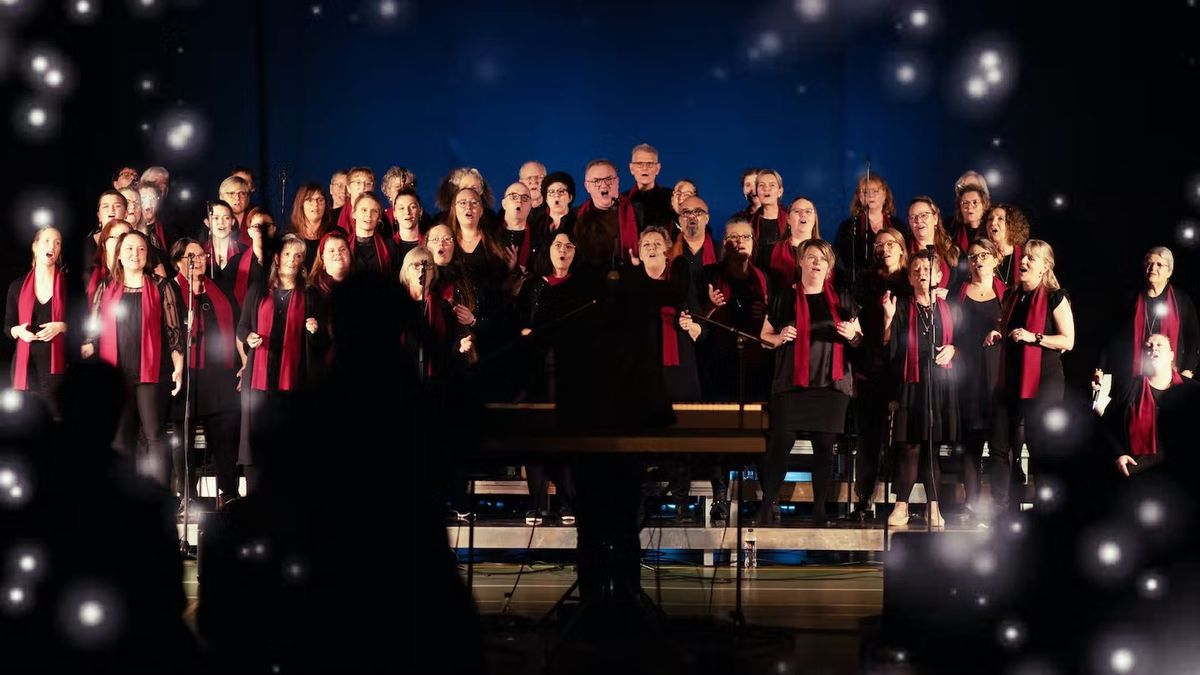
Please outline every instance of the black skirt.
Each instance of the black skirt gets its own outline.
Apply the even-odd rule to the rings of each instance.
[[[836,389],[829,387],[817,387],[815,388],[798,388],[774,394],[770,411],[772,427],[797,431],[833,433],[840,434],[845,431],[845,422],[850,396]]]

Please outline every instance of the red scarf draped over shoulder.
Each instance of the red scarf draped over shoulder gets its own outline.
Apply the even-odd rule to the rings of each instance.
[[[212,305],[221,339],[227,341],[225,352],[224,367],[233,369],[236,350],[234,343],[235,337],[232,305],[216,283],[204,277],[204,291]],[[204,341],[210,337],[205,325],[204,312],[194,310],[191,330],[192,342],[189,357],[190,368],[205,368],[206,351]],[[190,292],[191,286],[186,277],[181,273],[176,276],[176,282],[183,293]]]
[[[236,302],[241,305],[244,301],[249,288],[249,283],[251,266],[255,258],[251,243],[244,244],[231,238],[229,242],[226,259],[231,260],[240,254],[238,259],[234,287],[234,294]],[[212,239],[204,243],[204,249],[209,256],[210,266],[216,267],[216,261]]]
[[[1157,454],[1157,408],[1149,378],[1143,377],[1138,397],[1132,408],[1128,426],[1130,446],[1130,453],[1136,457]],[[1171,386],[1176,386],[1182,383],[1182,377],[1177,371],[1172,374]]]
[[[141,343],[139,373],[139,384],[158,383],[162,356],[162,324],[163,320],[161,295],[153,277],[147,274],[144,278],[141,295],[142,312],[140,329]],[[100,358],[113,366],[119,366],[117,321],[124,320],[116,315],[124,292],[124,284],[114,282],[104,291],[100,308],[101,319]]]
[[[380,265],[380,272],[383,274],[388,274],[392,266],[389,252],[384,239],[377,231],[372,236],[377,259]],[[357,236],[352,233],[349,239],[349,246],[352,254],[356,254]]]
[[[1007,289],[1006,284],[1000,279],[998,275],[993,275],[992,286],[994,292],[997,298],[1002,300]],[[971,282],[967,281],[962,283],[959,288],[957,295],[957,299],[960,304],[964,302],[967,296],[968,288]]]
[[[1179,314],[1179,309],[1172,286],[1166,285],[1166,302],[1167,312],[1161,319],[1159,332],[1168,338],[1172,351],[1178,353],[1178,343],[1180,327]],[[1133,372],[1138,373],[1141,369],[1140,357],[1141,353],[1140,347],[1144,345],[1149,336],[1146,324],[1147,311],[1145,293],[1139,293],[1136,304],[1133,329],[1134,341]]]
[[[907,339],[904,368],[904,383],[920,383],[919,339],[916,326],[919,321],[917,314],[917,301],[910,298],[909,303]],[[953,344],[953,322],[948,302],[935,302],[942,329],[942,338],[940,346]],[[940,367],[948,369],[952,368],[952,364],[948,362]]]
[[[1024,399],[1036,398],[1040,384],[1042,346],[1035,344],[1026,344],[1019,347],[1008,338],[1007,331],[1021,289],[1016,285],[1010,292],[1010,297],[1001,326],[1004,340],[1001,353],[1000,372],[1005,372],[1005,359],[1015,356],[1021,359],[1021,368],[1019,398]],[[1033,333],[1044,333],[1048,311],[1049,294],[1043,285],[1039,285],[1033,294],[1023,329]],[[1021,350],[1013,355],[1009,353],[1013,349]]]
[[[616,201],[616,206],[618,210],[618,225],[620,242],[623,256],[628,260],[629,250],[636,250],[638,246],[638,229],[635,210],[631,199],[619,196]],[[590,198],[580,206],[576,213],[577,218],[581,218],[594,207]]]
[[[36,292],[36,270],[31,269],[23,282],[18,301],[18,320],[20,324],[29,324],[32,320],[34,308],[37,303]],[[30,344],[18,338],[14,358],[13,387],[18,390],[27,390],[28,386],[27,373],[30,355]],[[57,266],[53,272],[53,288],[51,302],[51,322],[60,322],[65,320],[65,298],[64,276]],[[65,334],[59,334],[50,342],[50,373],[56,375],[65,373]]]
[[[278,391],[291,391],[299,389],[302,345],[304,339],[306,304],[304,289],[298,287],[293,290],[288,303],[283,336],[283,344],[278,387]],[[256,350],[252,378],[252,389],[263,391],[270,389],[268,378],[268,353],[274,318],[274,290],[269,290],[260,301],[257,310],[257,324],[255,332],[262,337],[263,343]]]
[[[796,337],[794,341],[793,362],[793,384],[805,388],[809,387],[810,345],[811,322],[808,303],[802,287],[798,283],[794,287],[796,298],[795,304],[796,322]],[[844,348],[840,339],[834,339],[831,374],[832,381],[841,381],[844,376]],[[839,300],[831,285],[827,283],[822,290],[834,322],[841,321]]]

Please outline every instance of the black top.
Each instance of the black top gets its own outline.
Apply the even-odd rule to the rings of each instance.
[[[50,362],[51,342],[36,340],[28,343],[30,358],[28,368],[37,370],[38,382],[45,382],[50,375]],[[20,293],[26,278],[24,274],[11,283],[8,289],[4,329],[6,337],[12,339],[12,329],[19,324],[19,307]],[[28,328],[34,333],[38,332],[43,325],[52,321],[51,302],[41,303],[36,298]]]
[[[867,225],[865,215],[858,218],[847,218],[839,224],[833,244],[836,256],[837,283],[842,286],[855,282],[851,277],[851,263],[855,264],[858,276],[864,274],[872,267],[873,249],[876,233]],[[913,239],[909,226],[894,215],[885,219],[885,226],[897,229],[905,238],[905,246]],[[856,239],[854,236],[855,228],[857,228]]]
[[[1146,311],[1144,331],[1146,336],[1162,330],[1162,322],[1155,308],[1166,305],[1168,296],[1167,289],[1173,289],[1179,312],[1179,342],[1175,351],[1175,362],[1178,370],[1195,372],[1200,366],[1200,322],[1191,297],[1181,289],[1171,284],[1157,298],[1150,298],[1143,289],[1139,294],[1146,300]],[[1120,307],[1115,324],[1106,332],[1111,338],[1101,355],[1100,368],[1113,374],[1112,392],[1119,392],[1133,380],[1134,334],[1134,323],[1137,295],[1131,295]]]
[[[122,294],[116,320],[118,359],[118,369],[133,383],[141,383],[141,335],[143,318],[142,311],[142,288],[125,287]],[[159,290],[161,307],[161,346],[162,354],[159,377],[160,384],[173,368],[170,352],[183,353],[185,348],[178,288],[174,282],[164,278],[147,276],[145,281],[154,283]],[[101,316],[99,309],[111,279],[101,284],[94,302],[94,316]],[[94,344],[98,347],[98,336]]]
[[[1016,343],[1007,337],[1010,332],[1017,328],[1024,328],[1034,293],[1023,291],[1019,286],[1008,290],[1006,294],[1017,293],[1017,301],[1003,331],[1006,353],[1003,373],[1005,390],[1011,396],[1019,396],[1023,360],[1021,356],[1024,347],[1031,343]],[[1058,350],[1041,347],[1041,366],[1039,384],[1039,398],[1046,394],[1052,398],[1061,395],[1064,383],[1064,375],[1061,354]],[[1059,333],[1058,327],[1054,317],[1054,311],[1067,297],[1065,291],[1059,289],[1051,292],[1048,297],[1045,326],[1041,333],[1045,335],[1055,335]]]
[[[639,222],[639,231],[653,225],[669,228],[674,221],[675,214],[671,206],[672,189],[657,185],[648,190],[638,189],[631,198],[636,208],[640,207],[643,215]]]
[[[823,293],[804,295],[808,305],[810,322],[809,345],[809,388],[833,388],[850,395],[852,389],[852,374],[850,344],[836,333],[831,309]],[[787,325],[796,325],[796,287],[786,287],[772,295],[766,320],[778,331]],[[775,366],[772,391],[777,394],[800,388],[793,383],[794,341],[790,341],[775,349]],[[839,316],[844,322],[858,315],[860,308],[848,293],[840,293],[839,298]],[[835,382],[832,377],[833,345],[839,341],[843,346],[843,378]]]
[[[390,238],[377,234],[376,236],[366,239],[354,237],[353,264],[352,271],[358,272],[370,270],[389,278],[395,275],[401,264],[402,258],[396,245]],[[387,252],[390,259],[386,268],[382,264],[376,246],[376,241],[380,241]]]
[[[237,327],[237,337],[244,343],[250,332],[258,332],[258,309],[269,292],[273,307],[272,331],[269,336],[263,336],[265,349],[261,346],[255,349],[247,348],[248,359],[243,374],[243,387],[252,386],[254,363],[265,351],[267,355],[267,389],[274,391],[279,390],[280,367],[282,358],[288,306],[295,289],[287,290],[279,288],[269,290],[257,287],[248,292]],[[314,341],[324,334],[320,329],[315,336],[302,327],[299,362],[300,372],[299,382],[304,383],[309,371],[309,356],[312,351]],[[303,320],[316,316],[320,302],[312,288],[299,291],[305,293],[306,309]]]
[[[263,285],[265,281],[264,269],[256,257],[251,246],[238,244],[242,247],[236,254],[228,258],[226,264],[223,268],[217,265],[215,256],[210,255],[206,271],[209,277],[221,290],[234,306],[235,313],[241,310],[235,292],[237,276],[245,256],[251,256],[247,286],[247,296],[251,288]]]

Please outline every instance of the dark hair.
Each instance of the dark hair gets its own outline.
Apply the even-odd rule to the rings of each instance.
[[[169,258],[172,265],[177,265],[180,260],[186,255],[186,249],[188,245],[195,244],[199,245],[198,241],[190,237],[181,237],[172,244],[169,255]]]
[[[560,229],[554,233],[539,252],[533,262],[533,270],[536,275],[543,277],[552,275],[554,271],[553,258],[553,243],[556,238],[561,235],[566,236],[569,242],[575,246],[578,253],[578,244],[573,233],[569,231],[565,231]]]

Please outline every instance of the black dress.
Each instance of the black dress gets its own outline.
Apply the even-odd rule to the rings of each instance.
[[[962,432],[989,430],[992,422],[992,403],[999,376],[1000,346],[985,347],[983,343],[988,333],[994,330],[1002,311],[1001,297],[979,302],[965,296],[959,306],[961,320],[954,332],[955,351],[954,365],[959,383],[959,406],[962,417]]]
[[[850,345],[836,333],[830,307],[823,293],[806,294],[810,318],[809,386],[805,388],[793,383],[794,341],[787,342],[775,350],[775,366],[772,387],[772,426],[798,431],[824,432],[839,434],[844,432],[846,412],[853,386]],[[796,323],[795,307],[796,303],[795,286],[779,290],[772,296],[767,319],[776,330]],[[841,320],[848,320],[858,315],[859,307],[848,294],[840,294],[839,299]],[[843,344],[843,377],[839,380],[833,380],[832,366],[835,341]]]
[[[857,218],[847,218],[839,224],[833,243],[836,255],[836,271],[838,283],[849,284],[858,282],[851,276],[862,276],[871,269],[873,262],[873,250],[876,233],[866,223],[866,218],[861,216]],[[893,228],[899,231],[907,242],[912,240],[912,234],[907,224],[894,215],[886,217],[883,226]],[[856,271],[855,275],[851,274],[852,267]]]
[[[897,302],[896,314],[892,320],[889,347],[890,365],[889,372],[899,407],[894,418],[893,438],[896,443],[916,444],[929,440],[929,409],[926,389],[930,381],[930,356],[933,350],[929,340],[931,330],[937,346],[945,344],[946,327],[937,308],[916,305],[919,376],[919,382],[906,382],[905,373],[907,356],[909,352],[909,313],[916,300],[907,297]],[[938,442],[952,442],[960,439],[959,426],[960,418],[956,380],[960,366],[956,353],[949,369],[934,365],[932,380],[932,403],[933,441]],[[954,344],[960,340],[956,332],[953,337]]]

